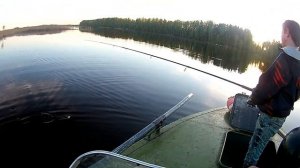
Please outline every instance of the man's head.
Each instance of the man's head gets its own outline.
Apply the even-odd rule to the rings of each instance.
[[[284,48],[286,46],[290,46],[299,47],[300,45],[300,28],[298,23],[292,20],[286,20],[283,24],[283,26],[281,38],[281,42]]]

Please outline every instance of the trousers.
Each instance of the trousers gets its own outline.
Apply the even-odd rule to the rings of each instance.
[[[260,156],[268,143],[270,138],[274,136],[282,126],[285,121],[286,117],[282,118],[269,116],[269,115],[262,112],[260,112],[260,114],[257,120],[255,129],[250,141],[249,144],[248,150],[245,157],[243,167],[245,168],[251,166],[256,166]]]

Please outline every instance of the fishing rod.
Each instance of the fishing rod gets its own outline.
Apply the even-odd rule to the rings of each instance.
[[[150,132],[156,129],[161,126],[162,126],[162,124],[169,115],[170,115],[178,109],[188,101],[194,95],[191,93],[188,95],[179,102],[174,106],[166,112],[157,118],[148,125],[141,130],[137,133],[122,144],[113,150],[112,152],[117,153],[121,153],[126,149],[141,139]]]
[[[126,47],[113,44],[98,41],[90,40],[85,40],[88,41],[98,43],[99,43],[116,47],[121,48],[135,52],[147,55],[166,61],[180,65],[197,71],[204,73],[209,75],[220,79],[230,83],[234,84],[247,90],[252,91],[253,89],[244,85],[242,85],[238,83],[227,79],[213,74],[199,69],[191,66],[174,61],[151,54],[141,51],[133,49]]]
[[[107,45],[116,47],[126,49],[124,50],[129,50],[135,52],[147,55],[163,60],[173,63],[189,68],[203,73],[220,79],[225,81],[236,85],[249,91],[252,91],[253,89],[249,87],[238,83],[224,78],[213,74],[196,68],[192,67],[188,65],[184,64],[174,61],[164,58],[151,54],[141,51],[133,49],[126,47],[113,44],[98,41],[90,40],[85,40],[88,41],[98,43],[104,44]],[[279,132],[278,132],[281,137],[285,137],[285,135],[286,135],[282,129],[279,129]]]

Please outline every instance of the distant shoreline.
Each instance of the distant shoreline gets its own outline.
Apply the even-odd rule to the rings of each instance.
[[[14,36],[31,35],[36,35],[49,34],[62,32],[62,31],[75,29],[79,25],[41,25],[37,26],[32,26],[19,28],[19,27],[13,29],[1,30],[0,33],[0,40],[5,38],[8,37]]]

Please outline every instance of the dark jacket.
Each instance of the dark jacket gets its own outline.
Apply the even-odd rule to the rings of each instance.
[[[281,117],[285,117],[289,115],[291,110],[293,110],[294,102],[297,101],[300,95],[300,52],[298,51],[291,54],[288,50],[286,51],[283,49],[282,51],[273,63],[269,69],[260,76],[259,81],[257,85],[252,92],[250,97],[253,103],[257,105],[261,111],[268,114],[272,116]]]

